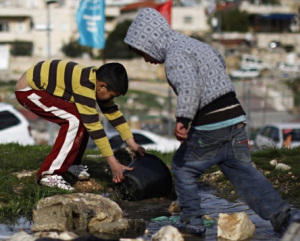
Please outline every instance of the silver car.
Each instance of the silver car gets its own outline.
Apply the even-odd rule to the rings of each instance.
[[[260,130],[256,136],[255,141],[255,145],[258,149],[263,148],[274,147],[279,148],[283,147],[292,148],[298,146],[300,146],[300,123],[271,123],[263,126]]]

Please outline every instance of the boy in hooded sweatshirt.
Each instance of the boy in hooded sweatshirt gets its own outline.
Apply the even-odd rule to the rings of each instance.
[[[181,209],[181,220],[176,225],[181,231],[196,234],[201,234],[205,232],[202,216],[206,213],[201,207],[201,198],[198,192],[197,180],[210,166],[218,165],[224,174],[231,182],[249,206],[262,218],[270,221],[275,231],[283,233],[292,222],[300,222],[300,211],[291,208],[289,204],[281,198],[277,191],[275,191],[271,184],[254,166],[251,160],[246,131],[246,122],[245,113],[236,96],[235,89],[230,79],[226,73],[226,67],[224,59],[216,49],[209,45],[198,40],[191,38],[171,29],[168,23],[162,15],[153,8],[144,8],[138,14],[130,26],[124,41],[134,51],[152,64],[165,64],[165,71],[168,82],[177,96],[176,123],[174,134],[181,143],[172,160],[172,168],[175,178],[175,187],[178,198],[178,203]]]

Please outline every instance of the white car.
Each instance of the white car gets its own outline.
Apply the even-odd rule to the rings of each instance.
[[[137,143],[141,145],[147,150],[155,150],[164,153],[172,152],[176,150],[177,150],[180,145],[180,143],[178,140],[161,136],[160,136],[149,131],[142,130],[136,129],[134,129],[130,131],[132,131],[134,138]],[[120,136],[117,132],[108,132],[107,135],[111,145],[112,149],[114,149],[126,147],[126,143],[122,141],[121,137]]]
[[[277,66],[278,70],[282,71],[283,72],[292,72],[299,73],[300,71],[300,66],[299,62],[298,64],[290,64],[282,62],[280,62]]]
[[[258,149],[263,148],[274,147],[279,148],[284,147],[286,142],[289,145],[285,147],[291,148],[295,147],[300,146],[300,123],[273,123],[265,125],[261,128],[255,139],[255,145]]]
[[[245,54],[241,56],[241,68],[244,69],[254,68],[261,70],[266,69],[270,69],[270,65],[266,63],[265,63],[257,56]]]
[[[21,145],[31,145],[35,144],[35,142],[30,132],[30,125],[26,118],[18,111],[11,105],[6,103],[0,102],[0,144],[13,143],[17,143]]]
[[[242,68],[240,69],[231,71],[230,74],[231,77],[234,78],[256,78],[260,76],[260,70],[256,68]]]

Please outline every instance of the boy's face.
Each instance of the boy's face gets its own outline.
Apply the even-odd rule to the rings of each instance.
[[[165,62],[159,61],[155,59],[149,55],[135,48],[131,47],[132,50],[137,54],[143,57],[145,61],[146,62],[150,62],[152,64],[161,64]]]
[[[101,81],[97,81],[97,85],[96,96],[97,100],[103,103],[104,103],[108,102],[116,97],[119,97],[121,94],[117,92],[113,91],[107,89],[107,84]]]

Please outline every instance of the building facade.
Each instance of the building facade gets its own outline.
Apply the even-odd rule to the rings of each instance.
[[[25,0],[0,0],[0,45],[10,44],[16,41],[21,42],[32,43],[33,47],[32,56],[44,58],[53,57],[63,57],[61,50],[63,44],[70,42],[71,39],[75,40],[78,39],[78,34],[76,18],[76,14],[80,0]],[[207,23],[204,6],[200,5],[195,7],[174,7],[172,11],[172,27],[177,30],[190,34],[195,32],[198,33],[209,31],[209,26]],[[111,0],[105,8],[106,20],[105,26],[106,36],[113,30],[118,22],[122,18],[120,9],[123,5],[134,1],[120,1]],[[132,19],[138,11],[138,8],[131,16]]]

